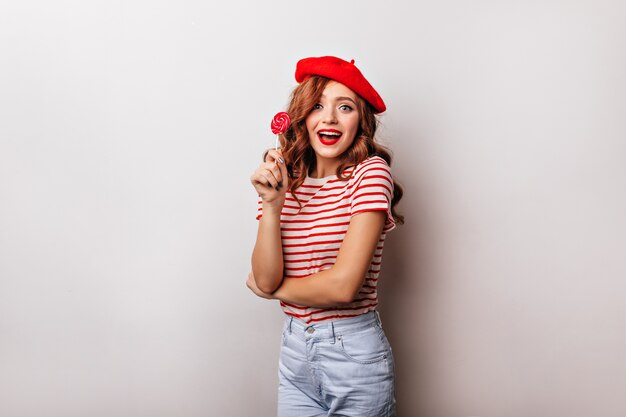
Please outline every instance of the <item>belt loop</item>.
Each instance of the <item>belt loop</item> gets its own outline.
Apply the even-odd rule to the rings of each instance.
[[[292,328],[293,316],[290,316],[288,329],[290,336],[292,332]]]
[[[376,310],[374,310],[376,315],[377,321],[380,327],[382,327],[382,323],[379,312]]]
[[[332,337],[331,344],[335,344],[336,337],[335,334],[334,325],[332,321],[330,322]]]

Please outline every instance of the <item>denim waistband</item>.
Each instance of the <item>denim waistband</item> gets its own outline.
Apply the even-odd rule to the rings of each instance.
[[[379,315],[377,311],[371,311],[355,317],[332,320],[309,324],[297,318],[287,315],[284,322],[290,334],[292,331],[305,332],[312,334],[314,333],[319,336],[334,337],[336,332],[346,334],[357,331],[370,326],[376,323],[381,324]]]

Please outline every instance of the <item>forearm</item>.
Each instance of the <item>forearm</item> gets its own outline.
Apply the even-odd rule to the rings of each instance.
[[[385,212],[366,212],[354,216],[342,244],[336,261],[332,268],[303,278],[285,278],[281,286],[274,292],[273,297],[285,302],[306,306],[327,307],[352,302],[356,297],[362,286],[368,270],[384,224]]]
[[[331,269],[327,270],[302,278],[284,278],[282,284],[273,294],[273,298],[289,303],[313,307],[330,307],[351,302],[355,297],[363,282],[363,278],[357,281],[348,279],[342,276],[340,270]]]
[[[283,261],[282,242],[280,226],[280,212],[276,209],[264,206],[264,210],[263,215],[259,221],[257,237],[254,249],[252,255],[252,269],[256,283],[262,291],[270,293],[275,291],[281,283],[283,275]]]

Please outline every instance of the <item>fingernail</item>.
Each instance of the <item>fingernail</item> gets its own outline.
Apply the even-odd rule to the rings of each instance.
[[[284,159],[281,157],[279,157],[278,160],[281,164],[284,164]]]

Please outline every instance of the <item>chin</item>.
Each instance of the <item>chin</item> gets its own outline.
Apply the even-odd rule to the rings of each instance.
[[[321,152],[316,152],[317,156],[322,157],[326,159],[339,159],[343,152],[330,151],[330,152],[326,150],[325,152],[324,150]]]

